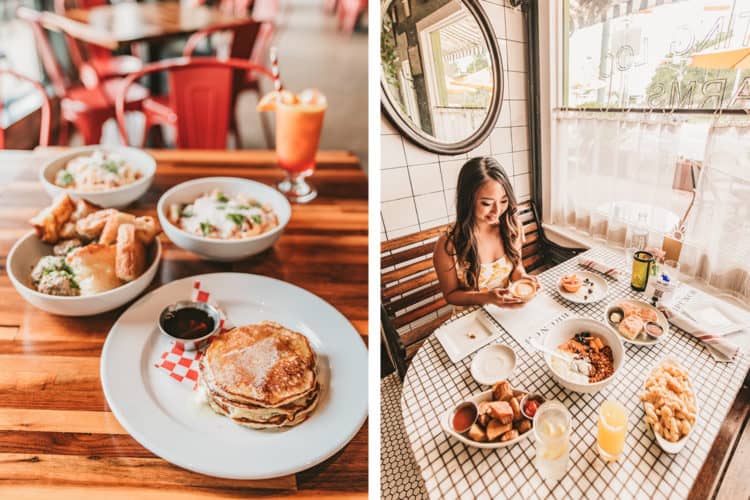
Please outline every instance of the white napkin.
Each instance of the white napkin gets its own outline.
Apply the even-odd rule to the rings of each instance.
[[[712,334],[690,319],[686,315],[666,306],[660,306],[659,308],[673,325],[683,330],[703,342],[706,348],[715,360],[722,362],[734,362],[742,353],[740,347],[725,337]]]
[[[723,362],[733,362],[743,354],[750,346],[750,314],[728,303],[686,284],[680,284],[669,301],[660,305],[660,309],[672,324],[684,330],[700,340],[715,360]]]
[[[609,265],[603,262],[596,260],[586,256],[580,256],[578,259],[578,264],[586,269],[593,270],[606,275],[616,280],[618,279],[620,274],[620,270]]]

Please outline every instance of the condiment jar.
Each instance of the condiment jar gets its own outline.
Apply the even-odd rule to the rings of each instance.
[[[631,281],[631,288],[636,291],[644,291],[646,288],[650,274],[650,270],[655,261],[654,257],[651,253],[640,250],[634,253],[633,262]]]

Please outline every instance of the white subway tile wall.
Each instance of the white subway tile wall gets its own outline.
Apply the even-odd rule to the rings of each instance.
[[[467,159],[477,156],[493,156],[498,160],[512,179],[518,200],[527,200],[530,195],[530,182],[527,78],[528,72],[526,59],[527,39],[524,13],[510,6],[506,0],[482,0],[481,4],[489,17],[498,40],[504,67],[504,92],[502,108],[494,129],[488,138],[469,153],[452,156],[434,154],[419,148],[400,136],[397,130],[383,117],[381,131],[381,239],[391,239],[453,221],[455,216],[455,190],[458,172]]]

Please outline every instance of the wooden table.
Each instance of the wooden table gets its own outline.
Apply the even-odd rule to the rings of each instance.
[[[168,39],[191,34],[197,31],[220,24],[229,26],[233,23],[247,22],[248,17],[235,17],[224,14],[215,6],[181,7],[179,2],[170,1],[153,3],[135,3],[131,2],[100,6],[90,9],[68,9],[64,15],[48,12],[43,12],[43,20],[50,25],[59,27],[80,40],[112,49],[124,48],[135,42],[148,42],[153,45]]]
[[[250,492],[271,489],[293,496],[365,497],[367,493],[368,440],[366,423],[344,449],[323,463],[292,476],[263,481],[226,480],[196,474],[171,465],[141,446],[122,428],[108,408],[99,379],[100,352],[110,327],[125,308],[90,318],[69,318],[50,315],[27,304],[16,292],[5,273],[6,257],[14,242],[29,230],[28,219],[51,202],[37,179],[38,168],[52,150],[0,153],[0,254],[0,386],[0,498],[234,498],[246,497]],[[163,261],[150,290],[170,281],[201,273],[229,271],[263,274],[300,286],[328,301],[350,320],[366,344],[367,340],[368,221],[367,180],[353,154],[342,152],[320,152],[317,171],[311,178],[320,196],[310,204],[293,206],[291,220],[274,248],[239,263],[204,262],[161,236],[164,247]],[[151,151],[158,165],[154,182],[147,194],[126,210],[134,213],[154,215],[158,197],[171,186],[190,179],[206,176],[238,176],[271,184],[284,176],[275,166],[275,153],[264,151]]]

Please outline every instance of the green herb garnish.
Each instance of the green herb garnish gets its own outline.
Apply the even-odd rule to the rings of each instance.
[[[200,225],[201,230],[204,236],[205,236],[212,232],[213,228],[213,227],[210,223],[206,222],[201,222]]]
[[[109,160],[104,162],[101,166],[106,170],[112,173],[117,174],[119,169],[119,167],[118,163],[112,160]]]
[[[250,208],[250,206],[246,205],[240,205],[235,208],[242,210],[249,210]]]
[[[74,180],[73,175],[66,171],[62,171],[61,175],[59,179],[63,186],[67,186],[73,183]]]
[[[262,223],[262,219],[260,215],[253,215],[252,214],[251,219],[255,224],[259,225]]]
[[[188,218],[193,217],[194,214],[193,213],[191,207],[185,207],[180,214],[181,217]]]
[[[245,220],[245,216],[241,214],[233,213],[229,213],[226,215],[227,219],[228,219],[235,223],[236,225],[241,226]]]
[[[222,193],[224,192],[218,192],[217,195],[217,201],[220,202],[225,203],[229,201],[229,199]]]

